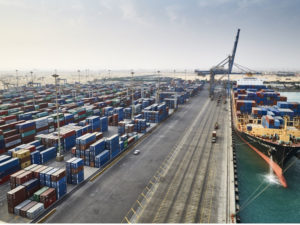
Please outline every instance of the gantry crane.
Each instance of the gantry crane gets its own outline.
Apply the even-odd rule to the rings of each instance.
[[[228,86],[229,84],[229,74],[233,73],[232,72],[232,68],[234,63],[235,56],[239,38],[240,29],[238,29],[237,34],[235,40],[233,49],[232,54],[227,57],[222,61],[218,64],[207,71],[199,70],[195,70],[195,73],[197,73],[199,77],[200,76],[204,76],[210,74],[210,87],[209,92],[211,97],[213,95],[214,87],[214,78],[216,74],[227,74],[228,76]],[[226,69],[225,70],[225,65],[228,64],[228,68]]]
[[[221,62],[217,65],[213,67],[209,70],[195,70],[195,73],[197,73],[199,77],[200,76],[204,76],[208,74],[210,74],[209,91],[209,95],[212,96],[214,91],[214,85],[215,75],[218,74],[227,74],[228,76],[228,87],[229,85],[229,74],[233,73],[232,72],[232,69],[234,62],[235,55],[240,34],[240,29],[238,29],[234,44],[232,54],[227,57]],[[228,64],[228,68],[226,69],[225,70],[225,65]]]
[[[234,63],[235,57],[236,52],[239,39],[240,29],[238,29],[233,48],[232,54],[227,57],[222,61],[220,63],[213,67],[209,70],[195,70],[195,74],[196,72],[198,76],[204,76],[209,74],[210,76],[210,96],[214,95],[213,94],[214,88],[214,79],[215,75],[220,74],[226,75],[228,76],[227,85],[227,93],[229,96],[229,84],[230,86],[229,79],[229,75],[232,74],[245,74],[250,72],[253,74],[260,74],[260,73],[243,66],[240,65],[236,63]],[[237,72],[239,73],[232,72],[233,65],[239,69],[244,72]],[[228,65],[227,69],[224,65]]]

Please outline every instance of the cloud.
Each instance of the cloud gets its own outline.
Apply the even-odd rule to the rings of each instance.
[[[21,8],[25,8],[27,9],[32,8],[30,3],[31,1],[28,2],[16,0],[0,0],[0,5],[5,6],[14,7]]]
[[[183,16],[184,14],[182,6],[176,5],[170,5],[165,8],[165,10],[166,14],[170,22],[173,23],[184,25],[186,24],[186,20],[185,16]]]
[[[110,10],[114,7],[112,5],[113,1],[111,0],[101,0],[99,1],[100,5],[101,6],[105,9]]]
[[[269,2],[271,3],[273,1],[267,0],[198,0],[197,3],[197,4],[200,8],[211,7],[218,7],[230,4],[235,5],[239,8],[246,8],[255,5],[260,5],[264,3]]]
[[[213,7],[220,6],[226,4],[230,2],[233,2],[233,0],[198,0],[197,3],[198,6],[202,8],[203,7]]]
[[[83,4],[80,2],[76,2],[72,4],[71,7],[73,10],[82,11],[84,10]]]
[[[126,20],[143,25],[150,25],[150,23],[147,19],[146,21],[146,17],[140,16],[142,15],[138,12],[140,11],[144,11],[138,9],[137,4],[135,1],[129,0],[121,0],[118,5],[121,11],[123,19]]]

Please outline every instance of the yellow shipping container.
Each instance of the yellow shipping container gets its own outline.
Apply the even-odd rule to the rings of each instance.
[[[30,150],[26,149],[22,149],[22,150],[17,151],[13,153],[13,157],[16,157],[20,159],[30,156]]]
[[[21,169],[23,169],[31,165],[31,161],[29,161],[31,160],[27,161],[21,164]]]

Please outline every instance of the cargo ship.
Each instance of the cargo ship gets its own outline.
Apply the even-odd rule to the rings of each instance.
[[[288,102],[286,97],[280,95],[279,93],[267,88],[264,84],[262,80],[257,78],[250,74],[247,74],[244,78],[237,80],[237,84],[232,90],[232,113],[235,132],[246,144],[269,164],[278,178],[283,187],[287,187],[287,183],[284,177],[284,171],[290,159],[300,151],[300,103],[296,102]]]

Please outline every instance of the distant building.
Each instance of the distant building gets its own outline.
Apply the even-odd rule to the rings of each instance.
[[[284,72],[280,71],[275,74],[278,76],[295,76],[295,73],[293,72]]]

